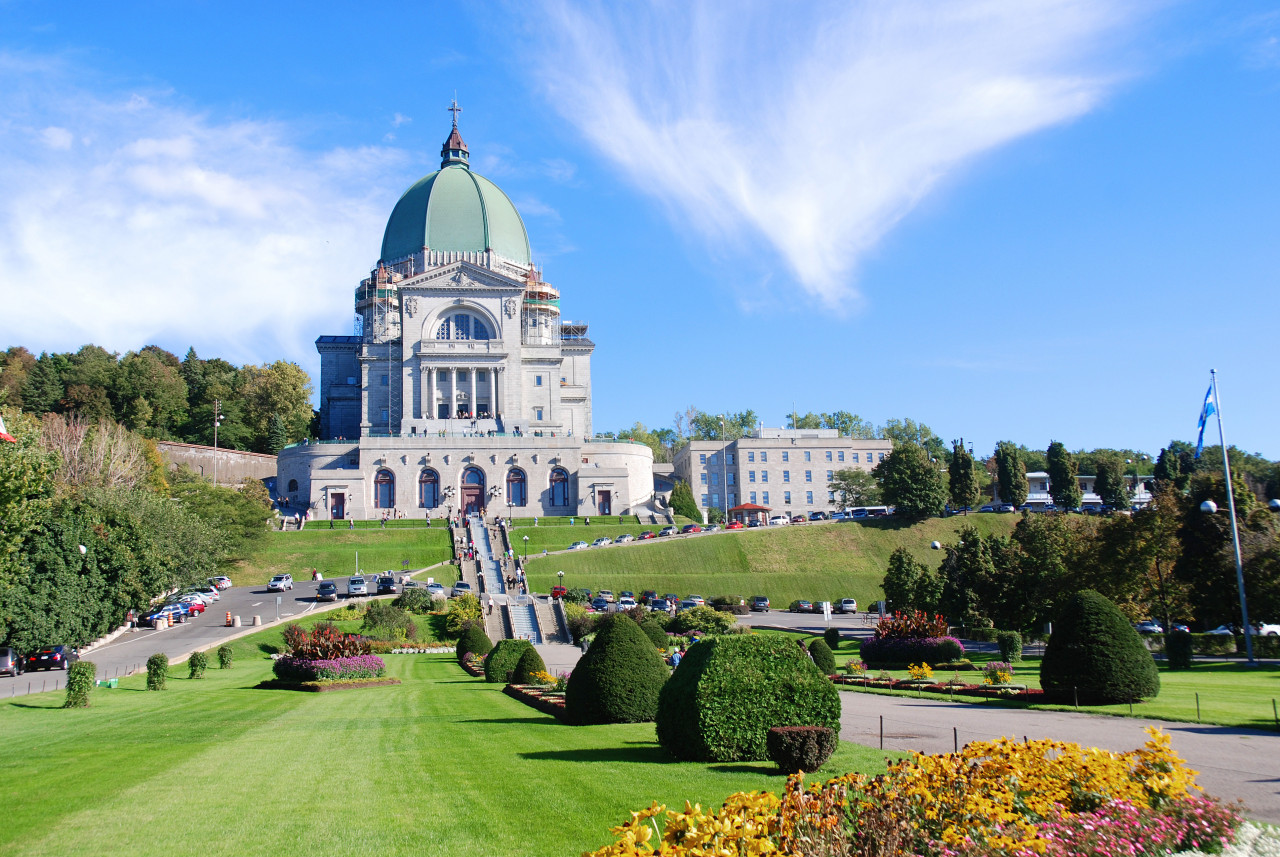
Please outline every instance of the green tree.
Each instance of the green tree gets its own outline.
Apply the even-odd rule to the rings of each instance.
[[[694,409],[689,424],[691,439],[698,440],[729,441],[738,439],[748,435],[754,430],[759,421],[757,414],[752,409],[723,415],[724,425],[721,430],[721,416]]]
[[[880,437],[894,441],[894,445],[905,444],[915,444],[925,449],[930,457],[940,461],[945,461],[949,453],[939,437],[925,424],[916,422],[910,418],[898,419],[894,418],[886,421],[880,430]]]
[[[822,415],[822,427],[838,431],[841,436],[864,439],[876,439],[878,435],[874,424],[846,411],[835,411],[837,412]]]
[[[688,518],[696,522],[701,523],[703,519],[689,484],[681,480],[676,480],[672,492],[670,502],[671,508],[674,514]]]
[[[242,371],[243,383],[244,422],[254,437],[254,447],[259,451],[265,450],[268,443],[268,424],[272,414],[277,414],[284,422],[288,442],[296,442],[306,437],[312,418],[310,376],[296,364],[281,360],[264,366],[245,366]]]
[[[842,508],[877,505],[880,498],[880,487],[872,473],[858,468],[852,468],[836,471],[828,485],[829,490],[836,493]]]
[[[981,492],[978,473],[973,456],[965,449],[963,439],[953,445],[952,454],[948,469],[949,475],[948,491],[952,509],[967,509],[978,503]]]
[[[1095,491],[1104,504],[1116,510],[1128,510],[1131,503],[1130,491],[1124,475],[1125,465],[1119,455],[1107,452],[1095,455],[1095,466],[1096,470]]]
[[[895,506],[895,514],[911,519],[919,519],[943,514],[947,497],[941,474],[925,449],[913,443],[896,444],[891,453],[876,465],[872,472],[881,485],[883,503]]]
[[[0,415],[16,443],[0,442],[0,586],[19,576],[21,565],[19,553],[29,534],[45,519],[55,488],[54,477],[58,464],[58,457],[41,446],[41,426],[34,417],[6,408],[0,408]]]
[[[267,453],[278,454],[288,443],[287,434],[284,422],[279,414],[272,414],[268,421]]]
[[[958,534],[959,539],[956,544],[946,546],[946,555],[939,570],[943,583],[943,588],[940,605],[943,611],[953,622],[969,627],[981,625],[985,615],[980,602],[978,590],[994,573],[989,544],[985,543],[976,529],[965,525]]]
[[[175,436],[178,428],[186,421],[187,389],[175,357],[171,363],[165,356],[167,352],[149,346],[140,351],[127,354],[120,363],[112,395],[117,414],[129,428],[152,437],[164,438]]]
[[[1010,441],[1000,441],[996,447],[995,456],[1000,497],[1005,502],[1018,507],[1025,503],[1028,493],[1028,485],[1025,466],[1018,447]]]
[[[1073,455],[1060,442],[1052,441],[1046,452],[1047,470],[1050,482],[1050,493],[1054,503],[1061,510],[1067,511],[1080,508],[1083,495],[1079,486],[1078,473],[1078,466]]]
[[[0,355],[0,405],[9,405],[15,408],[23,408],[22,390],[31,369],[36,364],[36,359],[24,346],[12,346]]]
[[[936,571],[918,560],[905,548],[899,547],[891,554],[882,585],[889,609],[893,611],[916,610],[932,613],[938,609],[942,591],[942,581]]]
[[[217,536],[217,546],[213,559],[221,564],[246,558],[267,536],[271,513],[269,497],[258,481],[239,488],[215,486],[207,479],[184,468],[170,472],[171,495],[178,499],[185,509],[209,524]]]
[[[65,393],[65,389],[61,375],[66,362],[62,356],[42,353],[38,359],[30,366],[21,390],[22,405],[27,412],[41,414],[58,410]]]

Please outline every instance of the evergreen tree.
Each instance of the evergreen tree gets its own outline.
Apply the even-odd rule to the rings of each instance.
[[[1096,475],[1095,490],[1103,503],[1114,510],[1128,510],[1131,503],[1131,497],[1124,473],[1124,461],[1115,453],[1101,453],[1095,456]]]
[[[970,627],[980,624],[984,616],[980,601],[979,589],[995,574],[989,545],[985,543],[975,528],[967,526],[960,529],[958,544],[947,546],[947,554],[939,571],[943,581],[941,604],[942,610],[954,622]]]
[[[896,612],[907,610],[919,610],[932,613],[937,610],[943,584],[936,571],[914,557],[907,549],[899,547],[891,555],[882,585],[889,609]]]
[[[1002,441],[997,444],[995,455],[999,491],[1002,501],[1018,507],[1025,503],[1028,493],[1028,485],[1025,466],[1017,445],[1009,441]]]
[[[913,443],[895,444],[893,451],[877,464],[871,473],[880,481],[883,503],[895,506],[895,514],[911,519],[921,519],[942,514],[945,508],[947,497],[941,474],[925,449]]]
[[[953,450],[949,468],[949,496],[952,509],[967,509],[976,504],[980,496],[980,486],[973,456],[964,448],[963,439],[953,445]]]
[[[673,488],[670,501],[670,505],[674,514],[688,518],[696,522],[701,523],[703,519],[689,484],[681,480],[677,480]]]
[[[284,422],[278,414],[273,413],[268,421],[267,453],[278,454],[288,442],[286,428]]]
[[[1079,508],[1082,500],[1082,493],[1079,486],[1078,476],[1078,466],[1073,455],[1060,442],[1054,441],[1049,445],[1046,455],[1051,497],[1058,508],[1065,511]]]
[[[61,370],[65,364],[65,359],[59,359],[61,355],[52,355],[43,352],[29,370],[21,391],[22,405],[26,411],[38,415],[57,410],[65,392],[61,376]]]

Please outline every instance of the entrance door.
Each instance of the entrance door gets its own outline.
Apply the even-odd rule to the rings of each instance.
[[[342,520],[345,516],[345,495],[342,493],[336,493],[331,495],[331,517],[335,520]]]
[[[462,501],[464,509],[464,515],[468,516],[474,514],[480,513],[483,490],[480,486],[470,485],[464,485],[462,491]]]
[[[611,515],[611,491],[603,490],[597,491],[598,503],[598,510],[600,515]]]

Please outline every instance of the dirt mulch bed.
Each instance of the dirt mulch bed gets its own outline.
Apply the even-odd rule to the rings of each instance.
[[[507,695],[541,712],[555,717],[561,721],[565,721],[565,703],[563,694],[552,694],[541,688],[533,686],[507,684],[502,691]]]
[[[1038,689],[1025,689],[1012,692],[998,688],[988,686],[967,684],[961,685],[949,685],[941,683],[923,684],[909,680],[898,680],[887,682],[874,679],[867,679],[844,675],[831,676],[833,683],[861,687],[888,689],[896,691],[920,691],[941,694],[1004,699],[1033,703],[1042,703],[1047,701],[1044,692]]]
[[[460,661],[459,664],[465,671],[474,677],[484,677],[485,673],[483,663],[476,665],[469,664],[465,662]]]
[[[311,682],[296,683],[271,680],[259,683],[256,688],[267,689],[292,690],[306,692],[324,692],[370,688],[400,685],[402,680],[395,678],[381,678],[345,681]]]

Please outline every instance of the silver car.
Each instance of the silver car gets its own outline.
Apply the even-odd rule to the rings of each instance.
[[[348,597],[361,596],[368,596],[368,587],[363,577],[354,577],[349,579],[347,586],[347,593]]]

